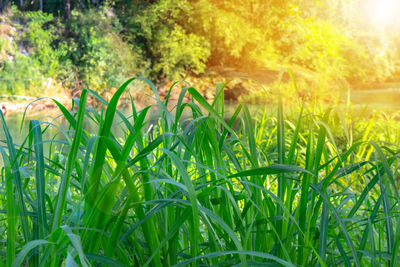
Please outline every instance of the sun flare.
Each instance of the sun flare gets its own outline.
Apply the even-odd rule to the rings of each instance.
[[[373,23],[378,25],[385,26],[395,22],[396,20],[397,15],[399,11],[399,5],[398,0],[370,0],[369,3],[369,9],[370,17]]]

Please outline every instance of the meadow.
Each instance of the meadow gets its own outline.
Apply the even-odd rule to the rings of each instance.
[[[217,84],[215,100],[209,104],[193,86],[183,89],[176,104],[170,109],[169,96],[162,100],[154,84],[143,78],[137,78],[147,83],[153,92],[156,104],[137,110],[132,99],[128,115],[117,110],[120,98],[134,79],[126,81],[108,102],[92,90],[84,89],[72,112],[55,101],[67,124],[49,123],[32,120],[24,141],[15,144],[2,112],[0,116],[4,138],[0,147],[3,163],[0,193],[1,212],[0,217],[0,264],[6,266],[332,266],[400,266],[400,171],[400,141],[399,122],[376,114],[369,116],[355,116],[349,108],[325,107],[300,101],[291,109],[285,107],[277,93],[278,104],[259,111],[240,104],[228,116],[224,96],[224,84]],[[86,103],[89,96],[97,98],[104,106],[100,109],[89,108]],[[44,137],[51,127],[58,130],[51,138]],[[96,126],[95,131],[86,129],[88,121]],[[182,100],[188,94],[193,101],[187,103]],[[159,115],[155,118],[148,115],[154,112]],[[124,134],[115,135],[116,129]]]

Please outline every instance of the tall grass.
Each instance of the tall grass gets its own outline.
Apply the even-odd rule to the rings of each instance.
[[[2,113],[0,117],[5,137],[1,150],[4,164],[0,200],[2,211],[0,226],[3,230],[0,256],[5,266],[156,266],[307,266],[396,266],[400,265],[399,168],[399,140],[389,132],[377,133],[386,140],[371,140],[375,119],[357,122],[331,108],[323,112],[303,104],[296,115],[289,115],[280,101],[275,115],[256,115],[246,106],[239,105],[225,121],[224,84],[217,85],[215,101],[210,105],[193,87],[183,89],[175,106],[170,110],[167,105],[169,99],[162,100],[152,82],[141,78],[153,90],[157,103],[138,111],[132,100],[130,115],[125,115],[117,110],[118,101],[134,79],[128,80],[108,102],[90,90],[83,90],[76,112],[71,112],[55,100],[68,126],[32,120],[24,143],[15,145]],[[94,110],[85,105],[89,93],[104,104],[104,109]],[[43,133],[50,127],[57,127],[62,138],[43,139]],[[86,127],[88,122],[97,126],[97,133],[91,132]],[[183,103],[185,94],[190,94],[193,102]],[[363,129],[360,135],[348,122]],[[125,134],[121,137],[115,135],[116,127]],[[155,111],[157,119],[149,118]]]

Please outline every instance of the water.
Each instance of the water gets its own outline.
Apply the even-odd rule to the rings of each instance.
[[[23,113],[8,113],[5,117],[8,128],[15,144],[21,144],[26,137],[29,131],[29,124],[31,120],[39,120],[42,124],[42,129],[49,124],[53,124],[47,130],[43,136],[43,140],[51,139],[58,134],[59,138],[62,139],[62,135],[60,133],[60,129],[63,131],[68,131],[66,122],[58,108],[34,113],[28,111],[21,129],[21,124],[23,116]],[[400,111],[400,88],[391,88],[374,89],[362,90],[352,90],[350,93],[350,99],[356,109],[362,109],[367,106],[367,109],[371,111],[396,112]],[[90,124],[90,120],[86,117],[85,122],[85,129],[92,133],[97,133],[97,126]],[[117,131],[113,133],[118,137],[124,136],[121,130],[121,127],[112,127]],[[228,104],[225,110],[232,110],[238,105],[232,104]],[[4,134],[2,129],[0,129],[0,140],[4,140]],[[122,110],[122,112],[126,115],[132,111],[128,109]],[[153,109],[150,112],[151,116],[155,116],[157,110]],[[342,95],[345,100],[346,96]]]
[[[54,110],[44,110],[44,111],[33,113],[33,114],[28,112],[23,122],[23,113],[10,113],[5,116],[7,127],[12,137],[15,144],[20,144],[24,141],[29,131],[30,120],[37,120],[42,123],[41,128],[43,129],[50,124],[55,125],[49,127],[43,135],[43,139],[52,137],[56,135],[60,131],[55,127],[63,127],[66,123],[64,117],[58,117],[61,113]],[[2,127],[0,133],[0,139],[3,141],[5,137]]]
[[[366,105],[369,110],[375,110],[379,112],[383,111],[384,112],[400,112],[400,88],[390,87],[388,88],[379,89],[357,90],[352,90],[350,93],[350,97],[351,101],[355,107],[364,108]]]
[[[54,146],[57,142],[57,146],[62,145],[67,140],[66,136],[71,136],[69,124],[60,111],[56,109],[52,109],[48,110],[44,110],[40,112],[32,113],[28,112],[24,118],[23,113],[10,113],[5,116],[6,124],[17,150],[22,143],[26,149],[29,145],[29,138],[27,138],[29,134],[31,121],[36,120],[40,122],[43,134],[42,136],[44,151],[50,151],[50,145]],[[88,116],[85,116],[84,129],[92,135],[96,135],[98,132],[98,125],[93,122]],[[114,135],[118,138],[123,137],[125,133],[122,127],[112,127]],[[4,129],[1,126],[0,131],[0,144],[5,147],[7,146],[5,139]],[[121,118],[120,120],[117,115],[114,121],[115,126],[121,122]],[[3,166],[3,161],[0,155],[0,167]],[[128,114],[127,110],[123,113]]]
[[[44,133],[42,138],[46,146],[50,145],[46,141],[54,139],[57,140],[66,140],[65,135],[69,135],[70,128],[69,124],[62,114],[58,109],[54,108],[55,109],[45,110],[39,112],[29,113],[28,111],[23,121],[23,112],[19,113],[8,113],[5,117],[7,127],[13,139],[14,144],[19,145],[23,143],[29,133],[30,125],[31,120],[36,120],[40,122],[42,131],[47,127],[48,127]],[[127,132],[126,127],[117,126],[123,124],[122,120],[116,113],[114,120],[112,130],[113,133],[116,138],[124,137]],[[92,136],[97,134],[99,130],[97,122],[95,124],[87,114],[84,120],[84,129]],[[133,110],[124,108],[118,110],[123,113],[132,124],[133,120],[131,114]],[[157,108],[152,108],[148,113],[147,120],[154,121],[154,117],[158,116]],[[0,127],[0,139],[4,145],[5,143],[5,135],[3,129]],[[105,116],[105,112],[104,110],[103,119]]]

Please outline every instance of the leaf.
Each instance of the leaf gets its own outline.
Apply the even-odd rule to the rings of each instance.
[[[227,176],[227,178],[231,178],[247,176],[265,175],[269,175],[285,173],[299,172],[306,173],[313,175],[310,172],[300,167],[293,165],[275,164],[277,165],[272,165],[264,167],[257,168],[240,172]]]
[[[23,266],[23,263],[25,258],[31,250],[41,245],[49,244],[50,242],[46,240],[34,240],[27,243],[18,254],[14,261],[12,265],[12,267],[18,267]]]

